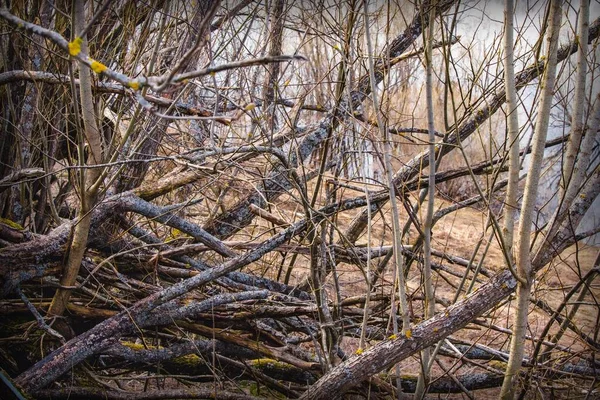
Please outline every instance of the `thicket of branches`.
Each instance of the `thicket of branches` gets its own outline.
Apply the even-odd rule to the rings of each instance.
[[[163,399],[168,398],[399,398],[404,393],[449,393],[474,399],[480,392],[505,398],[547,396],[590,398],[599,395],[598,260],[582,257],[600,224],[581,224],[600,192],[599,142],[600,98],[593,79],[598,73],[600,20],[586,1],[517,2],[515,15],[490,3],[447,0],[364,2],[358,0],[311,2],[232,0],[169,1],[157,0],[50,1],[2,2],[0,9],[0,118],[2,137],[0,145],[0,371],[6,396],[41,398]],[[449,221],[463,219],[466,211],[480,218],[479,237],[461,237],[453,246],[445,243]],[[496,32],[479,27],[461,36],[463,21],[492,21],[496,18],[515,30]],[[550,276],[571,278],[558,286]]]

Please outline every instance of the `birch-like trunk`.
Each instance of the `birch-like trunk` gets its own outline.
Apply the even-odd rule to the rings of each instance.
[[[572,199],[565,198],[564,196],[568,191],[569,184],[572,178],[577,155],[579,151],[584,130],[583,116],[586,102],[585,89],[586,84],[587,62],[589,27],[589,0],[582,0],[580,3],[580,10],[579,14],[576,40],[579,48],[577,56],[575,90],[573,101],[571,128],[569,139],[563,164],[563,168],[560,188],[561,194],[560,198],[568,204]]]
[[[585,104],[585,94],[587,63],[585,56],[588,50],[589,28],[589,5],[587,0],[581,0],[577,37],[578,50],[576,83],[574,99],[572,122],[565,158],[563,164],[563,173],[561,179],[559,205],[548,228],[549,233],[556,230],[567,216],[565,212],[574,201],[585,179],[586,173],[589,166],[592,152],[600,123],[600,94],[596,95],[595,104],[588,119],[589,123],[587,128],[583,122],[583,115]]]
[[[539,181],[544,153],[544,146],[546,139],[553,96],[557,63],[558,40],[562,14],[562,0],[552,0],[550,4],[551,8],[547,49],[548,61],[541,83],[542,89],[539,110],[532,142],[533,146],[529,169],[525,186],[517,237],[518,244],[517,253],[517,272],[520,278],[517,290],[517,304],[509,359],[500,396],[503,399],[513,399],[518,376],[523,358],[527,325],[528,307],[533,276],[532,272],[530,248],[530,240],[531,228],[538,191]]]
[[[504,242],[507,247],[506,252],[514,262],[514,258],[512,249],[514,237],[514,221],[516,216],[518,205],[518,189],[520,165],[519,148],[519,128],[517,102],[517,92],[515,84],[514,59],[514,0],[505,0],[505,7],[504,60],[505,76],[507,125],[509,152],[509,168],[508,185],[505,200],[504,223],[503,230]]]

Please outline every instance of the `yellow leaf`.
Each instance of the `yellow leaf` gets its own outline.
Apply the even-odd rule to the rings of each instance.
[[[94,72],[98,74],[100,74],[106,70],[107,68],[105,65],[95,60],[93,60],[92,64],[91,62],[91,67]]]
[[[133,81],[129,81],[128,84],[129,87],[134,90],[139,90],[140,86],[139,82],[136,80],[131,80]]]
[[[407,339],[411,339],[412,337],[412,333],[411,329],[407,329],[405,333],[405,335]]]
[[[77,56],[81,51],[81,46],[84,40],[80,37],[76,37],[73,41],[68,44],[69,52],[70,56]]]
[[[397,338],[397,335],[393,334],[387,338],[390,340],[393,340]]]
[[[245,111],[250,111],[256,108],[256,105],[254,103],[250,103],[248,104],[244,107]]]

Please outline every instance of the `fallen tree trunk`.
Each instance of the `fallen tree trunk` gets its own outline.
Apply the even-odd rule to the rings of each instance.
[[[471,294],[465,299],[449,307],[443,312],[424,322],[413,327],[411,337],[399,337],[386,340],[378,343],[359,356],[354,357],[336,367],[330,372],[309,388],[301,398],[306,399],[336,399],[341,398],[345,392],[367,378],[432,345],[465,326],[511,293],[516,288],[516,281],[508,270],[493,278],[490,282]]]
[[[182,389],[165,389],[134,393],[97,388],[79,387],[70,387],[63,389],[51,389],[38,392],[36,395],[38,399],[68,399],[75,400],[77,399],[86,400],[152,400],[171,399],[175,398],[180,399],[204,399],[227,400],[259,400],[262,398],[244,394],[221,390],[192,388]]]

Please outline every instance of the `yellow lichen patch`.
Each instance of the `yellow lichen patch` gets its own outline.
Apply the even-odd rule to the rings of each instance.
[[[493,361],[489,361],[488,365],[499,370],[505,371],[504,370],[506,369],[507,363],[502,361],[496,360],[491,360]]]
[[[139,90],[140,88],[140,83],[136,80],[131,80],[133,81],[129,81],[128,84],[129,87],[134,90]]]
[[[180,366],[187,366],[192,367],[198,364],[203,362],[202,358],[195,354],[182,355],[184,356],[177,357],[171,360],[174,363]],[[151,350],[163,349],[165,347],[159,346],[145,346],[142,344],[126,341],[121,343],[124,346],[129,348],[134,351]]]
[[[24,230],[24,228],[19,224],[9,219],[4,218],[0,218],[0,223],[1,223],[10,227],[14,229],[20,230]]]
[[[68,44],[69,52],[70,56],[77,56],[81,51],[81,46],[84,40],[80,37],[76,37],[73,41]]]
[[[362,348],[358,348],[355,353],[355,354],[359,355],[363,354],[363,350]]]
[[[247,363],[255,368],[262,369],[267,369],[272,368],[270,369],[288,370],[292,370],[295,368],[290,365],[273,359],[267,358],[261,358],[259,359],[251,360]]]
[[[140,344],[128,341],[123,341],[125,342],[121,342],[122,345],[131,349],[135,351],[144,350],[148,350],[160,348],[162,347],[150,346],[144,346],[144,345],[140,343]]]
[[[393,340],[397,338],[397,335],[393,334],[387,338],[390,340]]]
[[[174,359],[172,361],[180,365],[188,365],[191,367],[196,365],[199,363],[203,362],[202,358],[195,354],[190,354],[182,356],[181,356]]]
[[[407,329],[405,333],[406,338],[411,339],[412,337],[412,331],[411,329]]]
[[[269,367],[277,363],[277,361],[269,358],[261,358],[259,359],[251,360],[249,365],[259,368]]]
[[[94,72],[98,74],[100,74],[106,70],[107,68],[107,66],[106,66],[100,62],[93,60],[91,64],[91,67]]]

